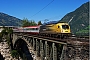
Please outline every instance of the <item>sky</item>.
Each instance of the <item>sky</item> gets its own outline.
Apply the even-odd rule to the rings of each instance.
[[[89,1],[90,0],[0,0],[0,12],[2,12],[11,16],[15,16],[14,17],[24,20],[22,19],[27,18],[29,20],[33,20],[37,23],[39,21],[43,22],[41,23],[45,22],[45,19],[48,19],[50,21],[57,21],[61,19],[68,13],[73,11],[79,7],[83,4]],[[46,22],[48,22],[47,20]]]

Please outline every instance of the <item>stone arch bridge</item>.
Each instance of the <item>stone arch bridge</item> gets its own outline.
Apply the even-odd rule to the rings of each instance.
[[[12,43],[13,41],[13,47],[16,49],[23,49],[23,51],[27,52],[25,53],[30,52],[31,56],[32,54],[33,60],[35,59],[38,60],[65,60],[78,59],[76,60],[81,59],[83,59],[84,58],[82,54],[83,45],[81,44],[76,41],[74,41],[78,43],[75,43],[75,44],[72,42],[70,42],[71,43],[73,44],[68,44],[70,43],[69,42],[69,40],[67,45],[67,42],[61,41],[52,40],[48,38],[39,37],[30,35],[21,34],[17,33],[13,33],[13,38]],[[86,52],[85,53],[87,58],[88,56],[87,60],[89,58],[89,54]],[[85,47],[87,51],[88,50],[90,49]],[[87,43],[85,46],[87,45],[89,48],[89,46]],[[28,60],[32,58],[30,57],[29,57]],[[27,46],[27,48],[24,47]],[[27,50],[28,48],[28,52]]]
[[[38,37],[33,36],[25,35],[14,33],[13,36],[13,41],[12,39],[13,45],[13,47],[16,49],[20,48],[20,46],[24,46],[24,44],[26,44],[28,48],[30,53],[31,53],[36,57],[32,57],[37,59],[35,60],[58,60],[66,57],[64,56],[65,54],[65,49],[67,44],[64,42],[59,42],[61,41],[57,42],[59,41],[54,41],[49,39],[45,39]],[[58,49],[58,46],[61,47],[62,50]],[[59,52],[60,52],[60,53],[59,54]]]

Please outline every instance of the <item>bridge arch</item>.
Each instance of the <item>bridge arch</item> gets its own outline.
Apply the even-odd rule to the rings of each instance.
[[[13,47],[14,47],[14,49],[18,50],[21,58],[26,58],[27,60],[31,59],[29,60],[33,60],[33,59],[30,52],[29,51],[26,41],[21,38],[20,38],[16,39],[16,40]]]
[[[25,42],[26,41],[21,38],[17,38],[13,46],[15,49],[16,49],[22,46],[23,45],[21,44],[26,45],[28,44]]]

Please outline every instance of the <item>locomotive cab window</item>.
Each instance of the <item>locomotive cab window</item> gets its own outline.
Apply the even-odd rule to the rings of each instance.
[[[69,26],[67,25],[62,25],[62,28],[65,29],[69,29]]]
[[[60,28],[60,26],[57,27]]]

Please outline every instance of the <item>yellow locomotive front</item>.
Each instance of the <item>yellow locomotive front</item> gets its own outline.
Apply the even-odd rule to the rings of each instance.
[[[66,33],[71,33],[70,29],[70,25],[69,27],[68,23],[60,23],[56,24],[57,28],[56,26],[56,32],[65,34]]]

